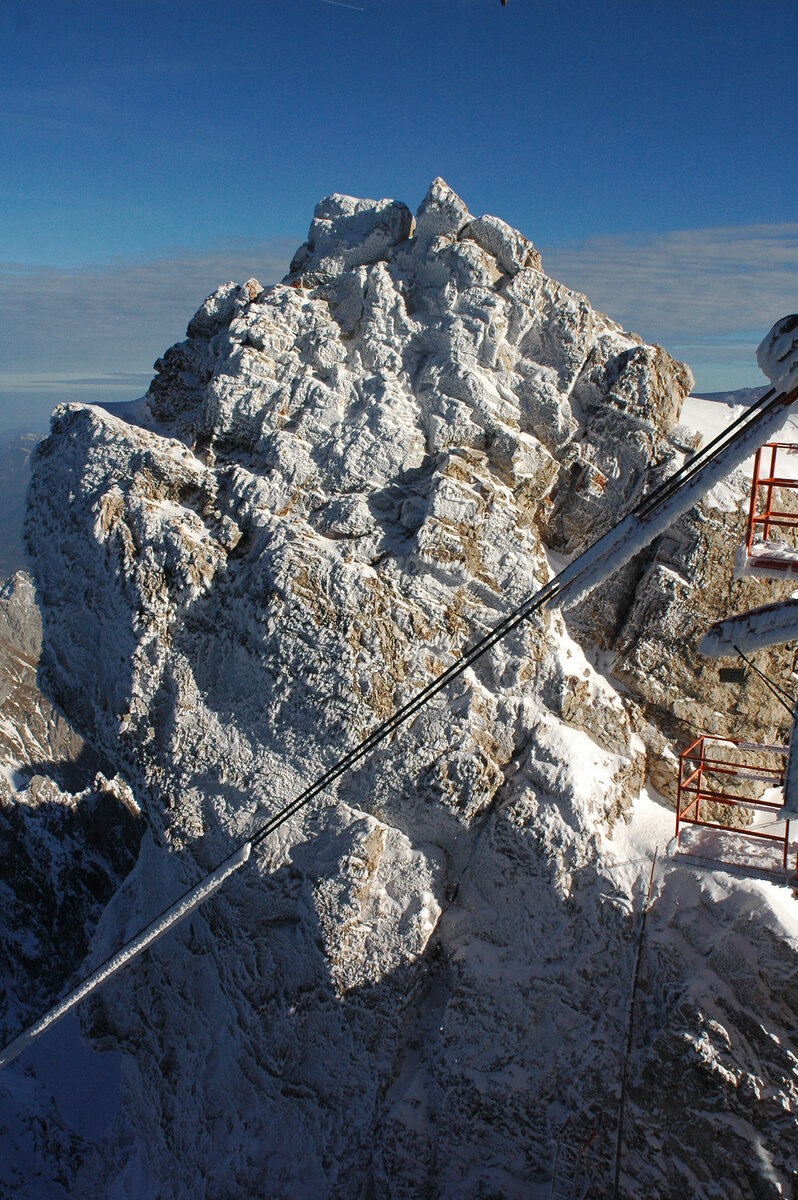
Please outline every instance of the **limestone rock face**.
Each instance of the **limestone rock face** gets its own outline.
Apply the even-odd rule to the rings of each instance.
[[[225,284],[199,308],[183,342],[167,351],[135,423],[77,404],[58,409],[34,465],[27,533],[45,626],[39,678],[79,731],[130,783],[148,824],[135,867],[104,910],[88,959],[98,962],[280,806],[550,577],[550,554],[571,554],[609,527],[679,458],[675,429],[690,373],[545,275],[533,244],[494,216],[475,218],[442,180],[435,180],[414,219],[404,204],[332,196],[323,201],[282,285]],[[125,1197],[527,1196],[550,1172],[553,1140],[567,1112],[612,1128],[636,924],[631,914],[637,874],[608,839],[637,800],[646,767],[638,710],[596,666],[596,636],[548,611],[497,645],[314,807],[298,813],[209,904],[92,1001],[83,1024],[102,1044],[123,1050],[124,1138],[110,1139],[104,1165],[80,1168],[84,1191]],[[740,1109],[741,1152],[755,1162],[765,1137]],[[680,1174],[651,1172],[651,1196],[671,1196]],[[704,1080],[709,1109],[723,1107],[727,1077]],[[654,1150],[636,1144],[627,1169],[648,1168]],[[681,979],[679,944],[663,942],[668,969]],[[771,1082],[791,1093],[779,1059]],[[693,1117],[711,1139],[712,1116]]]
[[[337,275],[344,269],[375,262],[384,259],[392,248],[409,237],[413,224],[412,214],[404,204],[389,200],[378,201],[360,200],[347,196],[333,195],[317,204],[307,241],[297,252],[291,264],[291,272],[312,271]]]

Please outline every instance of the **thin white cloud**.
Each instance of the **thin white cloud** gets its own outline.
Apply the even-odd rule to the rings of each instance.
[[[53,391],[62,392],[77,389],[100,388],[106,391],[120,388],[141,391],[146,390],[152,376],[152,372],[123,372],[119,371],[92,375],[77,373],[67,374],[58,372],[40,373],[32,376],[24,373],[0,373],[0,388],[8,391],[20,393]]]
[[[265,285],[281,278],[301,237],[192,253],[188,251],[146,263],[128,261],[71,269],[0,264],[0,390],[95,386],[124,391],[145,390],[153,362],[171,343],[182,338],[189,319],[207,294],[229,279],[241,282],[254,275]]]
[[[735,364],[744,352],[754,375],[753,348],[779,316],[798,310],[798,223],[689,230],[646,236],[608,236],[558,248],[542,249],[544,269],[574,289],[585,293],[595,306],[648,339],[658,341],[673,349],[690,347],[694,361]]]

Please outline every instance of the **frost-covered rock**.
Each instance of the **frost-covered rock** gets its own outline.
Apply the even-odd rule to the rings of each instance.
[[[798,314],[791,314],[777,321],[757,349],[757,362],[763,372],[779,390],[786,391],[798,385]]]
[[[592,309],[585,298],[548,278],[531,243],[495,217],[474,218],[444,182],[436,179],[413,220],[403,204],[335,196],[323,201],[283,284],[226,284],[204,303],[181,342],[162,357],[137,426],[95,407],[63,406],[36,457],[27,530],[45,626],[41,679],[78,728],[133,785],[148,825],[136,866],[104,911],[89,957],[96,964],[228,853],[235,844],[550,577],[549,552],[572,554],[605,530],[679,459],[671,435],[691,379],[686,368]],[[93,1000],[84,1019],[100,1045],[122,1049],[125,1137],[94,1172],[93,1191],[121,1196],[523,1196],[549,1175],[553,1139],[568,1111],[612,1128],[635,925],[628,908],[635,876],[622,874],[605,838],[639,795],[646,762],[639,712],[595,666],[593,638],[553,610],[518,628],[344,779],[319,805],[296,814],[199,913]],[[742,1146],[753,1162],[763,1138],[743,1117]],[[716,1077],[705,1094],[723,1104],[725,1077]],[[667,967],[679,977],[679,951],[671,949]],[[651,1196],[673,1195],[671,1176]]]
[[[725,510],[702,503],[675,525],[648,561],[613,645],[618,655],[614,670],[638,697],[642,697],[657,722],[683,743],[701,731],[770,742],[786,741],[790,716],[756,676],[750,672],[743,684],[733,687],[719,682],[717,663],[701,654],[698,643],[718,612],[742,612],[764,596],[757,580],[733,580],[732,573],[735,551],[744,537],[747,482],[737,477],[739,505]],[[788,691],[793,685],[793,657],[779,646],[757,655],[757,665]],[[770,584],[765,594],[775,598],[791,594],[789,583]],[[678,657],[668,648],[682,642]],[[730,659],[742,666],[732,650]]]
[[[389,200],[370,201],[342,195],[331,195],[317,205],[306,242],[297,252],[292,261],[290,269],[292,274],[314,271],[324,274],[338,275],[348,268],[376,262],[385,258],[392,247],[409,237],[413,224],[412,215],[406,205]]]

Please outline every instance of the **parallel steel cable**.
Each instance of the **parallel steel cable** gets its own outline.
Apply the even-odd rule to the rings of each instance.
[[[769,677],[751,661],[737,645],[732,646],[742,660],[749,666],[787,711],[791,717],[795,717],[796,707],[796,701],[787,691]]]
[[[778,393],[772,388],[735,419],[671,475],[642,499],[635,510],[636,515],[643,516],[647,515],[677,491],[700,471],[718,452],[727,443],[733,441],[736,437],[747,425],[773,407],[783,406],[782,393]]]
[[[243,839],[228,858],[232,858],[246,846],[256,846],[303,808],[415,714],[435,695],[523,622],[556,597],[561,589],[562,572],[519,606],[462,654],[444,671],[367,735],[360,744],[343,755],[305,789],[255,829],[247,838]],[[786,395],[773,389],[743,413],[652,492],[641,499],[631,513],[621,519],[614,528],[632,515],[644,520],[677,492],[743,432],[771,409],[785,408],[798,398],[798,387]],[[202,884],[203,879],[183,893],[90,974],[94,975],[130,948],[155,924],[172,909],[177,907]],[[604,534],[582,555],[587,555],[602,541]],[[77,983],[77,989],[91,976],[85,976]],[[49,1009],[34,1025],[48,1017]]]
[[[618,1200],[620,1192],[621,1157],[622,1151],[629,1062],[633,1043],[635,1001],[638,987],[642,948],[658,853],[658,846],[655,846],[646,895],[643,903],[640,926],[636,949],[631,992],[627,1017],[627,1024],[624,1055],[622,1068],[620,1097],[617,1122],[613,1190],[613,1200]]]

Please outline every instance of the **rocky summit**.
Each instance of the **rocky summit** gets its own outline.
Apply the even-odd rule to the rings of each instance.
[[[163,354],[146,398],[119,416],[96,406],[61,406],[34,458],[26,532],[44,631],[37,686],[105,765],[99,787],[70,795],[70,838],[82,837],[75,811],[113,789],[131,827],[94,900],[81,905],[71,971],[94,967],[313,779],[624,514],[698,444],[678,419],[692,376],[661,347],[648,345],[546,275],[533,243],[495,216],[474,217],[442,180],[435,180],[414,217],[405,204],[332,195],[321,202],[283,283],[263,289],[255,279],[221,286],[189,321],[186,339]],[[545,611],[500,642],[325,796],[281,828],[206,906],[82,1006],[82,1032],[96,1051],[120,1052],[121,1107],[101,1137],[77,1137],[67,1104],[37,1099],[22,1057],[0,1077],[3,1106],[34,1115],[6,1124],[0,1193],[12,1195],[18,1165],[37,1160],[44,1194],[173,1200],[544,1197],[561,1128],[597,1133],[589,1154],[595,1197],[610,1194],[632,975],[650,855],[673,814],[645,794],[646,779],[668,793],[678,737],[696,724],[729,730],[729,700],[690,639],[735,601],[732,566],[745,482],[736,476],[575,611]],[[658,866],[642,955],[620,1180],[626,1197],[724,1196],[733,1200],[781,1196],[795,1164],[798,950],[774,886],[673,864]],[[749,736],[778,734],[782,715],[751,680],[735,699],[733,722]],[[56,995],[68,976],[42,953],[27,1016],[39,1012],[43,979]],[[41,884],[55,912],[76,902],[63,871]],[[20,810],[41,804],[25,785],[3,802]],[[792,664],[775,650],[769,669],[784,676]],[[37,1103],[52,1134],[41,1153]],[[18,994],[8,1038],[27,1014]],[[84,854],[110,855],[96,836]]]

